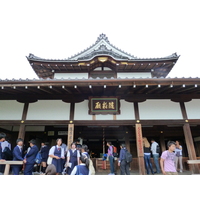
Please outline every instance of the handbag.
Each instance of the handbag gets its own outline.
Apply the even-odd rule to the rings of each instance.
[[[89,170],[91,174],[91,175],[95,175],[95,170],[93,164],[93,162],[90,158],[89,161]]]
[[[52,164],[53,158],[49,156],[47,160],[47,164],[49,165]],[[54,149],[54,153],[55,155],[55,151]],[[56,145],[55,148],[56,150]]]
[[[47,160],[47,164],[49,165],[53,163],[52,162],[53,158],[49,156]]]

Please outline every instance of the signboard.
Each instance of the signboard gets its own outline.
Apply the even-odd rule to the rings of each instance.
[[[120,107],[119,98],[117,97],[90,97],[89,100],[89,114],[120,114]]]
[[[74,140],[74,124],[68,124],[68,148],[71,148],[71,144]]]
[[[48,136],[54,136],[54,131],[48,131]]]
[[[58,135],[68,135],[68,131],[58,131]]]
[[[141,124],[136,124],[136,137],[137,149],[138,157],[143,156],[144,156],[143,149],[143,144],[142,133],[142,129]]]

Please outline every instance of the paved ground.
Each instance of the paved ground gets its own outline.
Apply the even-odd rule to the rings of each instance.
[[[192,175],[192,172],[188,171],[183,171],[183,173],[179,173],[179,175]],[[107,175],[110,173],[108,172],[97,172],[96,175]],[[139,175],[139,172],[137,171],[131,171],[131,175]],[[154,174],[157,175],[164,175],[162,174]],[[116,175],[119,175],[119,171],[118,174]]]
[[[104,171],[106,172],[103,171],[101,172],[96,172],[96,175],[107,175],[110,173],[108,171]],[[192,172],[188,171],[183,171],[183,173],[179,173],[179,175],[192,175]],[[139,172],[137,171],[131,171],[131,175],[139,175]],[[163,175],[161,174],[154,174],[157,175]],[[120,175],[118,171],[117,175]],[[35,175],[38,175],[38,173],[35,173]],[[0,173],[0,175],[4,175],[2,174]],[[22,175],[24,174],[19,174]]]

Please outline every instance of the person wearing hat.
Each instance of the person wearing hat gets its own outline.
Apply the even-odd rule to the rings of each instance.
[[[35,146],[36,142],[33,138],[30,142],[29,140],[30,145],[30,149],[26,155],[25,156],[24,160],[25,166],[24,171],[24,175],[32,175],[33,170],[35,162],[35,159],[38,152],[39,151],[37,146],[36,145]]]
[[[13,161],[22,161],[24,160],[22,156],[22,153],[23,141],[20,137],[18,140],[17,138],[16,144],[17,144],[13,150]],[[20,165],[13,165],[12,168],[13,175],[19,175],[20,169],[23,167]]]

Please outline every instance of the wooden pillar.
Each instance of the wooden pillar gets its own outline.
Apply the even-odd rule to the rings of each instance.
[[[143,147],[142,132],[142,128],[141,124],[137,124],[135,125],[136,131],[136,137],[137,151],[138,157],[139,171],[140,175],[145,175],[145,169],[144,156]]]
[[[185,138],[188,152],[189,159],[192,160],[197,160],[196,154],[193,141],[192,135],[191,131],[190,126],[187,122],[183,127],[184,133]],[[191,165],[193,173],[198,174],[200,173],[198,165]]]
[[[70,114],[69,118],[70,120],[70,124],[68,124],[68,133],[67,144],[69,150],[71,147],[71,143],[74,142],[74,126],[73,122],[74,118],[75,104],[76,103],[71,103],[70,106]]]
[[[26,119],[28,110],[29,103],[25,103],[24,106],[22,116],[21,122],[19,130],[18,138],[20,138],[24,140],[25,136],[25,124],[24,123]]]
[[[185,121],[186,122],[183,127],[185,139],[186,140],[186,144],[188,152],[188,156],[190,160],[197,160],[196,154],[194,146],[194,144],[191,131],[190,126],[188,122],[188,118],[184,102],[180,102],[180,105],[183,118]],[[200,171],[198,165],[191,165],[191,166],[193,173],[197,174],[200,173]]]
[[[68,123],[68,141],[67,146],[68,144],[68,149],[72,148],[71,147],[71,144],[74,140],[74,124],[70,123],[69,125]]]
[[[160,138],[161,152],[162,152],[166,150],[166,145],[165,144],[164,137],[163,133],[160,134]]]

